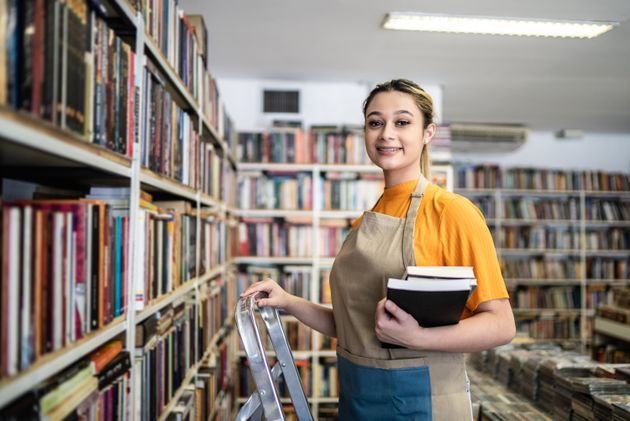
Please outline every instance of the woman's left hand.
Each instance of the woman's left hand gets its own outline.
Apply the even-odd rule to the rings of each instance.
[[[413,347],[413,339],[418,339],[421,328],[413,317],[403,310],[390,300],[384,298],[377,303],[375,319],[375,332],[377,337],[381,342],[399,345],[406,347]]]

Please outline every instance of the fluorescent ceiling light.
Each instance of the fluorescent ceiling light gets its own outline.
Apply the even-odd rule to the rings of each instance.
[[[609,22],[559,21],[490,17],[443,15],[437,15],[418,13],[391,12],[387,15],[382,27],[386,29],[461,33],[502,35],[529,36],[554,37],[587,38],[594,38],[612,29],[617,23]]]

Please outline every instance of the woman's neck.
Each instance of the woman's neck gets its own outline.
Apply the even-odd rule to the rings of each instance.
[[[383,170],[385,183],[385,187],[388,188],[402,183],[407,181],[420,179],[421,172],[419,166],[412,169],[406,170],[408,171],[392,170],[393,171]]]

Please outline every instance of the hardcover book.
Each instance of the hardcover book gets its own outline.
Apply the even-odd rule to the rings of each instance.
[[[387,286],[387,297],[403,310],[413,316],[421,327],[433,327],[457,324],[460,318],[467,300],[476,285],[476,281],[472,267],[439,266],[409,266],[405,272],[402,279],[389,278]],[[384,343],[382,347],[389,348],[398,346]]]

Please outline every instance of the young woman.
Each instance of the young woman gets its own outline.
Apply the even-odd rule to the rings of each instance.
[[[339,414],[341,420],[464,420],[472,418],[468,381],[462,353],[477,351],[508,343],[515,334],[514,320],[491,236],[480,211],[464,197],[447,192],[429,182],[429,144],[436,131],[431,97],[412,81],[401,79],[378,85],[364,102],[365,142],[369,158],[384,171],[385,190],[373,209],[353,223],[353,227],[336,258],[331,273],[332,310],[289,294],[271,279],[256,283],[243,292],[243,296],[264,290],[269,296],[258,301],[258,305],[282,308],[310,327],[326,335],[338,338]],[[408,314],[384,298],[388,277],[400,277],[409,265],[438,266],[473,266],[478,285],[469,299],[459,324],[424,329]],[[405,348],[387,349],[382,347],[381,342],[398,344]]]

